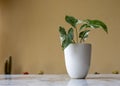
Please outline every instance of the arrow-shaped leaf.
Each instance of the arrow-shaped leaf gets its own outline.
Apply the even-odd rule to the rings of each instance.
[[[66,32],[64,28],[60,26],[59,29],[61,42],[63,42],[65,40]]]
[[[103,29],[107,34],[108,32],[108,30],[106,24],[99,20],[90,20],[88,19],[83,21],[86,22],[87,25],[94,29],[99,28]]]
[[[66,22],[73,26],[75,28],[78,21],[77,19],[72,16],[65,16],[65,18]]]

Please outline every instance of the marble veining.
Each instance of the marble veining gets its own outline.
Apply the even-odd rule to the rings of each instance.
[[[87,78],[85,79],[73,79],[69,78],[69,76],[65,74],[46,74],[44,75],[0,75],[0,86],[120,86],[120,74],[98,74],[96,75],[92,74],[88,74]]]

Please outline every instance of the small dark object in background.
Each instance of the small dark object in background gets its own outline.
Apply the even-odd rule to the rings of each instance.
[[[117,70],[115,71],[113,71],[112,74],[119,74],[119,71]]]
[[[97,72],[96,72],[93,74],[101,74]]]
[[[7,74],[11,74],[12,68],[12,56],[8,56],[10,57],[7,59],[6,58],[4,69],[4,73]]]
[[[27,72],[22,73],[25,75],[26,75],[30,74]]]

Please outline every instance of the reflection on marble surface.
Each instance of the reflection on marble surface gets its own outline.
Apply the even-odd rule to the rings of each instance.
[[[78,79],[71,79],[68,84],[67,86],[88,86],[87,80],[84,80],[80,79],[82,80]]]
[[[64,74],[54,75],[56,74],[47,74],[43,75],[0,75],[0,86],[120,86],[120,74],[98,74],[100,75],[89,74],[86,79],[70,79],[68,75]]]

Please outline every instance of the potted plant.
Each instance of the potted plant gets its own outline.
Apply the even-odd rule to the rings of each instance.
[[[104,30],[107,34],[108,32],[108,30],[106,24],[99,20],[92,20],[88,19],[84,20],[80,20],[72,16],[65,16],[65,21],[71,25],[71,26],[67,32],[64,27],[60,26],[59,29],[61,42],[61,46],[64,51],[65,61],[66,67],[68,74],[71,78],[79,78],[84,79],[88,73],[90,65],[91,53],[91,44],[87,43],[85,43],[85,41],[88,37],[88,33],[89,34],[91,30],[99,28]]]

